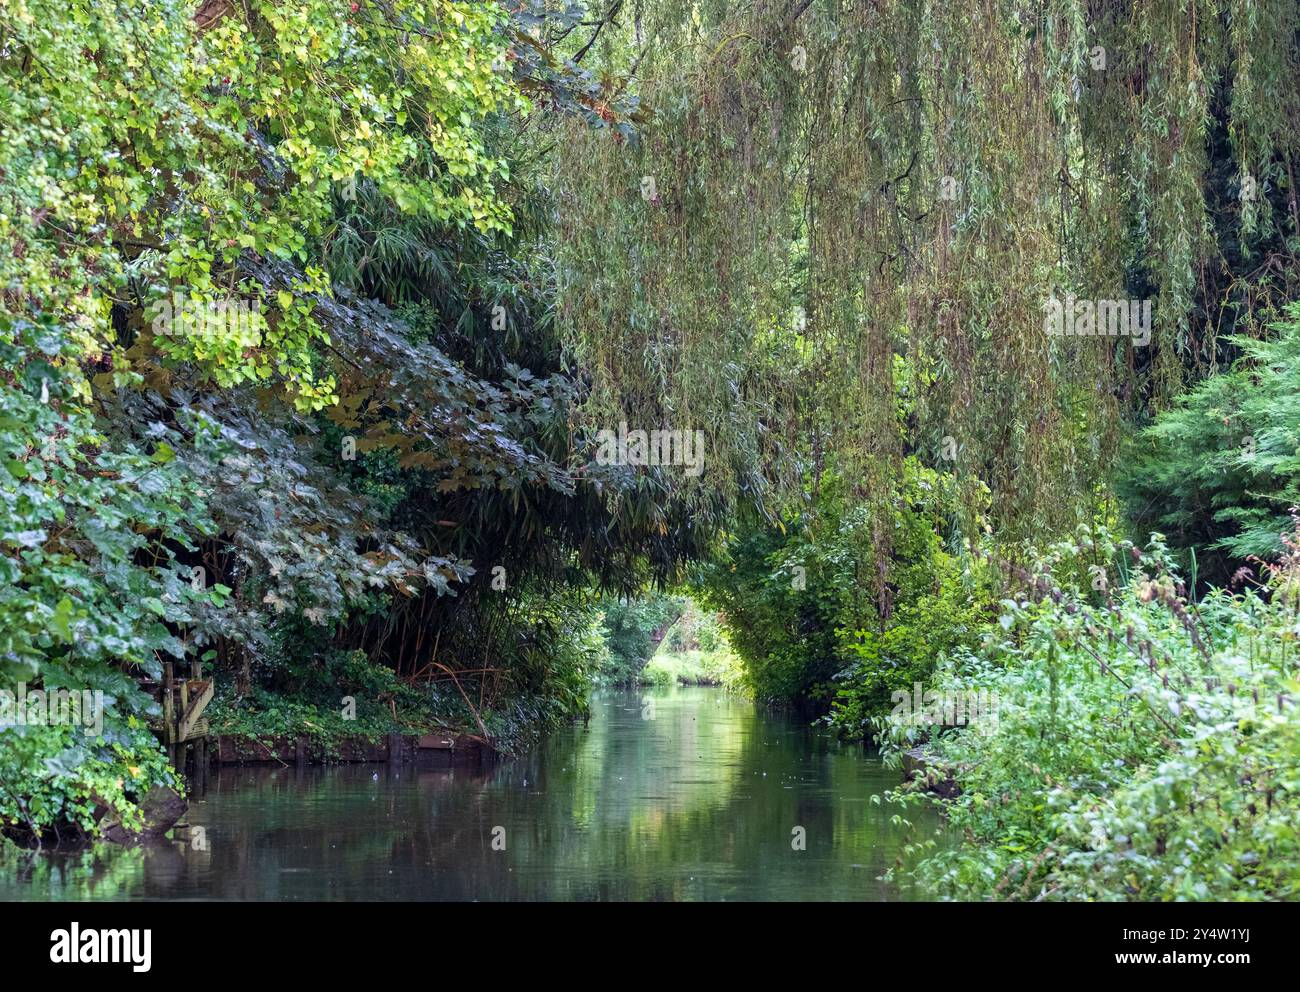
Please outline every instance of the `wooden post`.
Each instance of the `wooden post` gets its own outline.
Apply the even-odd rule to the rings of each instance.
[[[401,757],[402,735],[394,730],[388,735],[389,749],[389,764],[399,764]]]
[[[307,751],[306,740],[303,736],[299,736],[296,741],[296,764],[299,769],[305,768],[307,763]]]
[[[206,788],[206,736],[193,739],[191,750],[192,772],[191,781],[198,794],[202,794]],[[182,683],[182,703],[180,711],[180,717],[182,721],[189,708],[190,698],[188,680]],[[196,681],[201,678],[201,661],[196,658],[191,660],[189,678]],[[184,728],[178,727],[178,736]]]
[[[209,769],[209,758],[208,737],[204,735],[196,740],[195,744],[196,756],[197,786],[199,795],[206,794]]]
[[[172,684],[173,666],[171,662],[164,662],[163,668],[162,700],[164,719],[164,741],[168,744],[173,743],[175,719],[174,706],[172,696]]]
[[[176,717],[173,693],[173,663],[168,661],[163,663],[162,701],[164,730],[164,742],[167,749],[169,761],[179,774],[182,770],[178,766],[178,756],[176,742]]]

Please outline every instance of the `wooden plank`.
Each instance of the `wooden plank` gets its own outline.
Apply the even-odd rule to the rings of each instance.
[[[186,682],[186,687],[191,690],[188,703],[179,722],[178,739],[182,741],[189,740],[203,711],[213,697],[214,689],[211,681]]]
[[[339,741],[333,760],[349,763],[398,761],[415,759],[421,751],[428,761],[436,755],[446,762],[472,760],[481,756],[485,751],[475,740],[452,732],[419,736],[397,734],[397,742],[391,736],[374,743],[357,737]],[[297,759],[296,738],[280,737],[264,740],[257,740],[239,735],[222,734],[216,737],[216,759],[219,764],[270,763],[289,764]],[[208,733],[206,718],[195,725],[194,736]],[[316,759],[308,739],[307,758],[309,765]]]

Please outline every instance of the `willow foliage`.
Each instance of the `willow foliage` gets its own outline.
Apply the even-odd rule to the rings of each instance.
[[[1300,91],[1296,52],[1297,6],[1285,0],[1098,2],[845,3],[828,1],[641,3],[621,39],[603,43],[610,90],[637,87],[648,122],[636,143],[613,131],[566,130],[559,155],[560,312],[569,340],[596,380],[587,414],[595,421],[707,429],[711,444],[708,483],[729,486],[738,460],[761,463],[778,484],[820,469],[824,451],[842,451],[862,492],[889,493],[905,454],[917,449],[992,488],[997,523],[1012,537],[1091,518],[1125,418],[1138,416],[1220,361],[1219,326],[1255,334],[1296,284],[1294,174]],[[1048,336],[1044,304],[1069,294],[1085,300],[1151,300],[1150,345],[1124,336]]]

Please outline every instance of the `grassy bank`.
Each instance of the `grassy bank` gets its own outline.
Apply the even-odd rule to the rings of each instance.
[[[652,657],[640,674],[639,683],[645,685],[702,685],[734,688],[738,686],[741,674],[741,662],[730,649],[723,648],[710,651],[691,649],[680,651],[660,651]]]

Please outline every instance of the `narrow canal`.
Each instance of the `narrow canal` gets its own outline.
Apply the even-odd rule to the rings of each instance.
[[[590,726],[561,730],[530,754],[480,769],[368,766],[223,768],[188,814],[198,838],[133,850],[115,849],[26,857],[0,871],[0,899],[501,900],[883,900],[906,898],[909,893],[879,879],[907,842],[933,835],[939,823],[933,814],[908,811],[910,825],[891,822],[898,810],[870,800],[898,783],[898,775],[853,747],[842,747],[802,722],[712,688],[671,688],[597,693]]]

